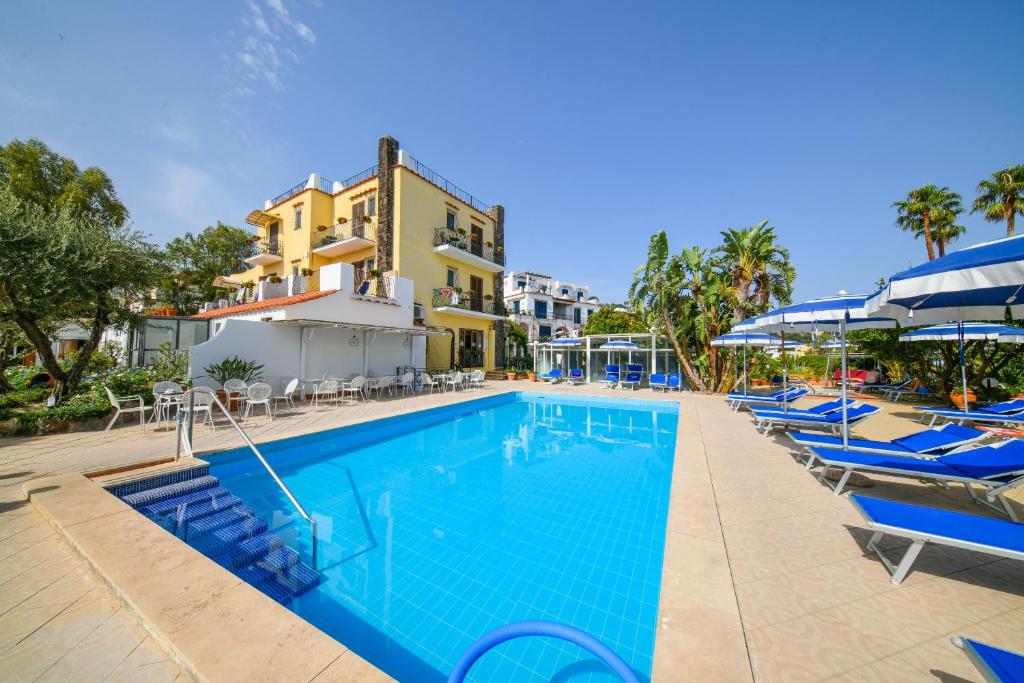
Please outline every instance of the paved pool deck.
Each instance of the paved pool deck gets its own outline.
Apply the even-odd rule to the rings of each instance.
[[[720,396],[610,391],[588,386],[554,387],[521,381],[492,383],[488,388],[467,393],[426,395],[357,405],[315,409],[304,406],[271,422],[255,419],[248,429],[257,442],[320,430],[515,389],[677,400],[681,406],[654,669],[654,681],[981,680],[966,658],[948,642],[952,635],[965,635],[1011,649],[1024,650],[1024,566],[970,552],[927,547],[904,585],[893,586],[880,562],[864,548],[869,535],[846,497],[837,497],[796,461],[788,438],[757,435],[747,414],[729,412]],[[185,675],[73,550],[63,541],[23,495],[22,485],[30,480],[115,466],[174,453],[173,431],[140,430],[127,424],[105,434],[95,432],[0,440],[0,680],[174,680]],[[860,489],[864,494],[986,514],[961,492],[905,480],[872,478],[873,487]],[[912,409],[884,403],[885,412],[857,427],[856,434],[870,438],[889,438],[915,430]],[[240,446],[237,435],[225,425],[215,431],[196,427],[197,451]],[[312,679],[346,680],[330,665]]]

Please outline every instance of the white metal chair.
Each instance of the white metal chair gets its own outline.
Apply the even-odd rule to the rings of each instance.
[[[351,396],[354,402],[356,397],[360,398],[365,403],[364,386],[366,382],[366,377],[358,375],[341,388],[342,398],[343,402],[347,402],[347,397]]]
[[[407,394],[413,389],[415,377],[415,372],[405,372],[399,379],[396,386],[401,389],[403,393]]]
[[[338,394],[338,384],[337,380],[329,379],[324,379],[316,388],[313,398],[314,407],[318,406],[321,401],[326,401],[337,400]]]
[[[250,412],[254,406],[264,405],[269,422],[272,421],[272,416],[270,404],[270,398],[273,390],[270,384],[261,382],[257,382],[247,388],[243,418],[243,422],[247,422]]]
[[[241,402],[247,391],[247,383],[240,379],[227,379],[223,385],[223,389],[226,395],[226,406],[230,411],[233,407],[233,403]]]
[[[383,376],[378,378],[374,388],[377,393],[377,399],[380,400],[382,393],[386,390],[390,393],[392,393],[392,388],[393,378],[390,376]]]
[[[428,386],[432,394],[435,388],[440,386],[440,382],[434,380],[429,374],[425,372],[421,374],[421,378],[420,391],[424,391]]]
[[[482,388],[482,381],[485,373],[481,370],[475,370],[468,374],[468,388]]]
[[[294,411],[296,408],[294,401],[294,395],[298,388],[300,381],[298,378],[293,378],[287,385],[282,395],[273,396],[274,406],[276,410],[279,401],[285,401]]]
[[[183,411],[186,419],[191,411],[194,420],[200,413],[205,413],[204,421],[211,429],[215,431],[212,408],[214,398],[214,394],[206,391],[199,391],[193,390],[184,395],[179,410]],[[193,404],[190,408],[190,402]]]
[[[145,418],[145,413],[150,407],[145,405],[141,395],[136,395],[117,397],[113,393],[109,388],[105,386],[105,390],[109,400],[116,412],[104,431],[109,431],[120,415],[124,414],[139,413],[140,427],[144,432]],[[130,405],[121,405],[124,402]]]
[[[174,381],[157,381],[153,388],[154,400],[153,411],[150,420],[155,422],[159,425],[166,419],[170,420],[170,412],[172,407],[175,408],[180,404],[181,398],[182,387]]]
[[[445,383],[445,390],[451,388],[454,392],[463,387],[464,375],[462,372],[455,372],[447,377]]]

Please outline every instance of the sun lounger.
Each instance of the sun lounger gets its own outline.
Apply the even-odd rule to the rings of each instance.
[[[868,543],[868,548],[877,554],[891,575],[891,582],[898,585],[905,579],[923,547],[928,542],[990,554],[996,556],[1024,561],[1024,525],[1007,521],[905,503],[854,495],[850,499],[874,533]],[[909,539],[913,542],[898,562],[891,561],[877,545],[886,534]]]
[[[895,455],[885,455],[828,448],[812,448],[814,456],[824,466],[818,479],[832,486],[836,495],[841,494],[852,472],[883,474],[933,481],[944,486],[954,483],[962,483],[974,501],[1016,520],[1015,512],[1003,497],[1006,492],[1024,484],[1024,442],[1013,439],[989,446],[983,446],[929,459]],[[826,474],[833,468],[843,469],[843,474],[834,486],[828,480]],[[985,489],[983,496],[977,493],[975,486]]]
[[[877,391],[886,394],[889,392],[898,392],[906,389],[913,380],[911,377],[901,382],[880,384],[865,384],[861,389],[862,392],[871,391]]]
[[[750,408],[751,412],[756,416],[766,416],[778,414],[787,416],[814,415],[825,415],[841,410],[843,404],[842,399],[836,399],[824,402],[806,409],[790,409],[785,411],[781,408],[771,407],[760,407],[754,406]],[[853,405],[854,401],[848,398],[846,401],[847,406]]]
[[[966,422],[1004,424],[1017,424],[1024,423],[1024,399],[1016,399],[973,409],[965,413],[962,409],[952,408],[913,407],[923,413],[922,421],[931,415],[930,427],[940,418],[959,424]]]
[[[627,388],[634,389],[638,386],[642,379],[643,371],[643,366],[636,364],[628,364],[625,377],[622,379],[621,384],[623,388]]]
[[[904,396],[924,396],[931,397],[932,395],[930,391],[927,387],[919,387],[916,389],[901,388],[888,390],[883,393],[883,399],[894,402],[899,402],[900,398]]]
[[[560,369],[553,369],[545,374],[539,375],[539,379],[548,381],[553,384],[558,382],[563,376],[563,371]]]
[[[574,385],[578,383],[582,383],[584,381],[584,377],[583,370],[579,368],[571,368],[568,373],[566,377],[566,382],[571,385]]]
[[[666,392],[670,390],[681,390],[681,376],[677,373],[655,373],[650,376],[649,380],[649,384],[652,389],[660,389]]]
[[[999,648],[963,637],[954,637],[952,641],[954,645],[963,650],[971,662],[988,683],[1024,683],[1024,655]]]
[[[860,452],[913,457],[934,457],[963,447],[988,436],[986,432],[949,423],[939,427],[931,428],[888,441],[849,438],[847,446],[848,450]],[[787,434],[798,445],[810,449],[815,447],[832,448],[842,448],[842,438],[838,436],[795,431]],[[812,450],[805,464],[809,470],[816,460]]]
[[[802,414],[790,415],[781,411],[777,411],[761,416],[755,415],[755,428],[766,436],[776,427],[787,428],[818,429],[830,431],[838,434],[842,425],[842,410],[836,412],[820,415]],[[847,407],[847,422],[849,426],[853,426],[863,420],[881,411],[880,407],[856,402]]]
[[[599,382],[602,386],[613,387],[619,383],[620,375],[620,369],[618,365],[610,365],[606,365],[606,377]]]
[[[737,411],[741,408],[747,406],[780,406],[792,402],[808,393],[805,389],[795,387],[791,387],[784,392],[773,392],[773,394],[764,395],[750,394],[745,395],[741,394],[727,394],[726,399],[732,410]]]

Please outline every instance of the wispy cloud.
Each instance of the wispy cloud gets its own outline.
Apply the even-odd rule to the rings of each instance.
[[[284,0],[264,0],[264,5],[259,4],[258,0],[247,0],[240,20],[242,30],[236,36],[236,51],[225,57],[233,73],[252,83],[266,85],[279,92],[284,90],[285,77],[290,64],[297,64],[300,60],[298,48],[301,44],[312,45],[316,43],[316,35],[308,25],[299,19],[295,11],[287,6]],[[252,87],[233,88],[233,95],[244,96],[254,93]]]
[[[173,142],[184,144],[190,147],[195,147],[198,141],[195,132],[190,128],[182,124],[164,123],[157,123],[155,126],[157,133],[167,140]]]

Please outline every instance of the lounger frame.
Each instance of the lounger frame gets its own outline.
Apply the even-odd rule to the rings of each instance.
[[[892,583],[898,585],[905,579],[924,546],[929,542],[1017,560],[1024,560],[1024,553],[1020,552],[933,534],[924,534],[914,530],[877,523],[854,499],[850,500],[864,518],[867,525],[874,532],[867,545],[880,559],[890,574]],[[899,560],[895,561],[885,555],[878,544],[886,534],[909,539],[913,542]]]
[[[826,429],[837,435],[841,433],[842,422],[830,422],[811,420],[802,420],[798,417],[788,417],[783,413],[770,416],[759,416],[755,414],[754,426],[763,436],[768,436],[775,427],[789,428],[796,427],[814,429]],[[847,424],[850,428],[861,421],[878,413],[880,409],[848,418]]]

